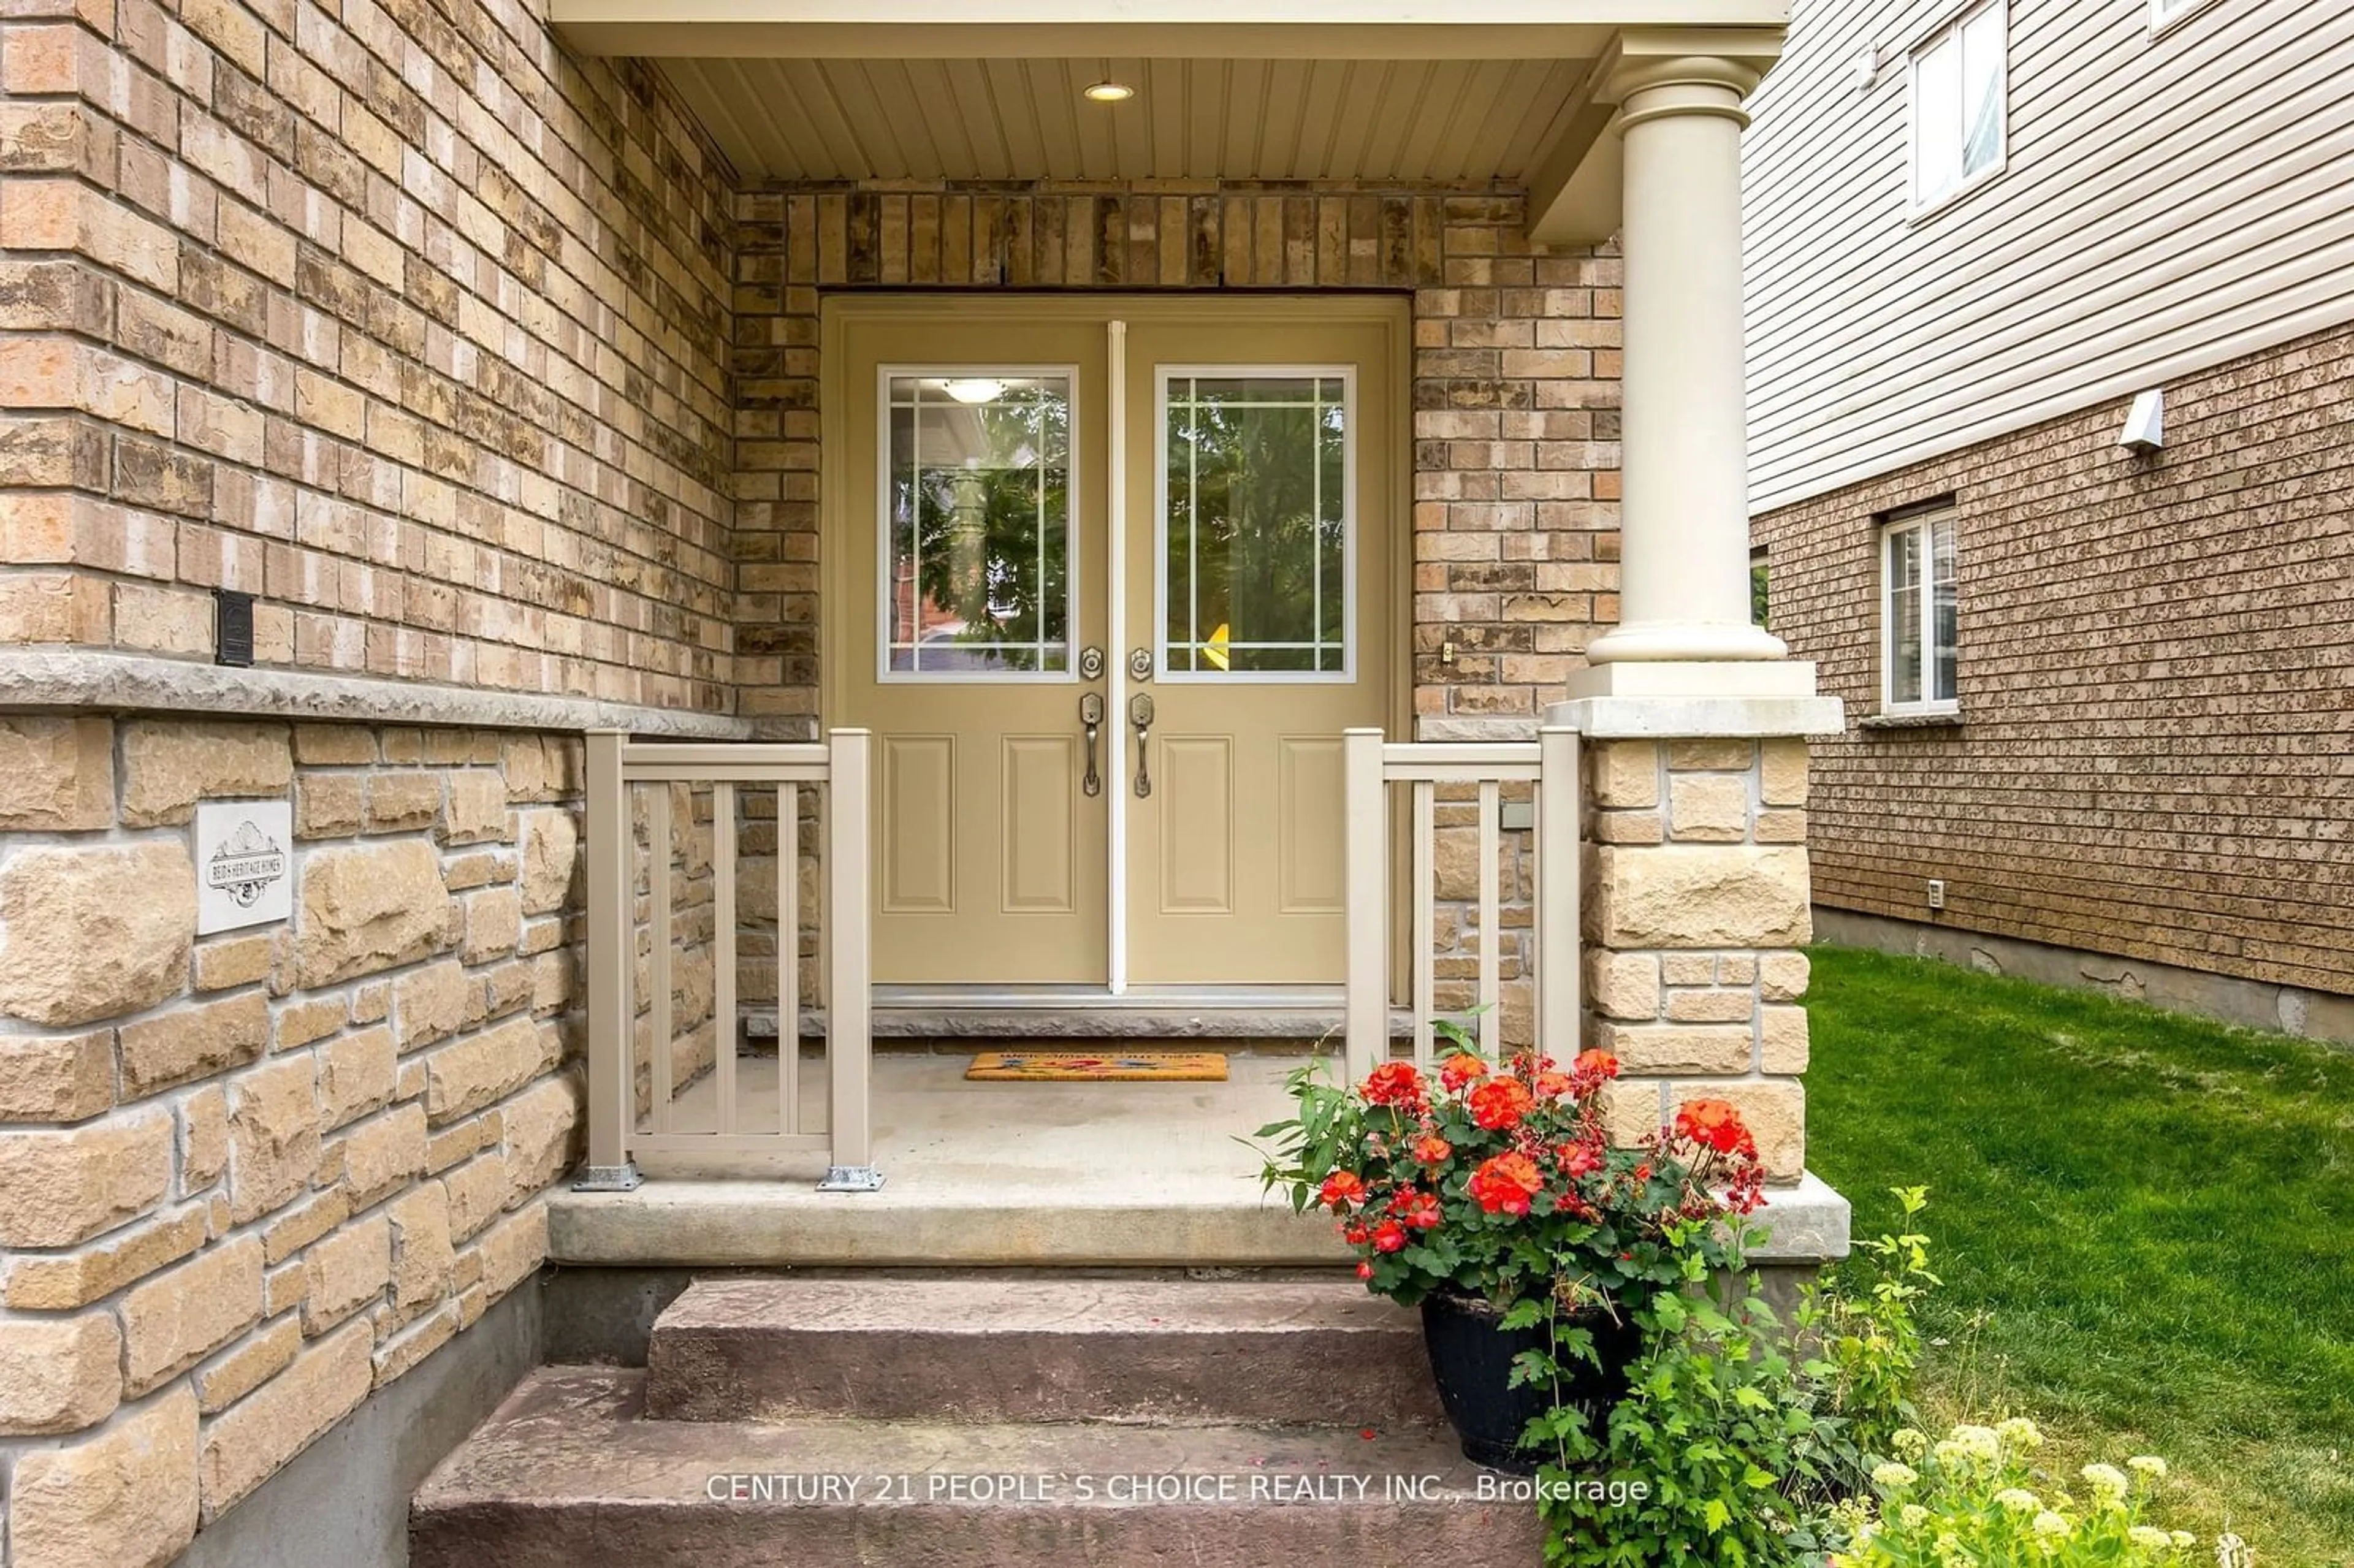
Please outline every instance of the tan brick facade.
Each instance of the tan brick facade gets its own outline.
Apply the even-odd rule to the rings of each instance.
[[[737,197],[739,678],[743,712],[806,730],[818,710],[819,299],[837,289],[1411,290],[1414,302],[1414,709],[1426,733],[1489,734],[1500,721],[1528,729],[1599,629],[1616,620],[1618,261],[1609,255],[1549,252],[1528,242],[1518,193],[1159,183],[1130,187],[1016,185],[752,192]]]
[[[58,1438],[16,1457],[9,1520],[18,1563],[158,1563],[382,1385],[418,1363],[539,1266],[546,1242],[540,1193],[576,1159],[578,742],[509,733],[137,719],[0,717],[0,747],[27,758],[0,832],[44,832],[0,861],[0,1180],[10,1198],[0,1225],[0,1436]],[[190,825],[200,800],[285,800],[295,812],[292,923],[197,938]],[[72,830],[54,832],[58,800],[73,803]]]
[[[728,172],[644,66],[578,62],[552,45],[535,6],[412,0],[340,9],[301,0],[18,0],[0,13],[0,486],[15,493],[0,529],[0,644],[71,644],[200,660],[214,654],[212,588],[257,593],[256,659],[261,664],[722,710],[731,702]]]
[[[2349,705],[2349,567],[2354,546],[2347,453],[2354,448],[2354,329],[2341,329],[2174,381],[2166,387],[2165,450],[2144,459],[2117,449],[2124,403],[2098,407],[1757,518],[1755,540],[1769,553],[1773,627],[1848,705],[1850,732],[1818,747],[1814,895],[1823,905],[2323,991],[2354,992],[2354,842],[2347,838],[2354,720]],[[1875,514],[1950,493],[1956,508],[1960,724],[1915,728],[1858,727],[1880,708]],[[1930,915],[1924,884],[1946,879],[1947,911]]]

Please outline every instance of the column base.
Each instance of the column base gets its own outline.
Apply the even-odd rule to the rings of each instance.
[[[1787,661],[1788,649],[1782,641],[1755,624],[1709,621],[1657,620],[1643,622],[1623,622],[1596,639],[1585,651],[1589,662],[1597,666],[1628,663],[1768,662]]]
[[[1799,661],[1614,663],[1575,672],[1566,683],[1567,701],[1550,706],[1543,721],[1547,726],[1573,728],[1592,738],[1650,738],[1731,736],[1800,736],[1837,734],[1845,726],[1841,700],[1816,694],[1814,663]]]

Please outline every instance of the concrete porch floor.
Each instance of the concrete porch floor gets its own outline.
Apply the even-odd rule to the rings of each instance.
[[[875,1158],[887,1185],[873,1193],[821,1193],[822,1155],[781,1156],[769,1175],[699,1175],[673,1164],[651,1165],[645,1184],[628,1193],[556,1192],[549,1196],[550,1262],[579,1266],[1017,1267],[1285,1267],[1347,1265],[1352,1258],[1321,1214],[1295,1215],[1281,1196],[1262,1192],[1259,1158],[1240,1140],[1290,1110],[1282,1082],[1300,1055],[1228,1053],[1229,1079],[1222,1083],[973,1083],[963,1079],[969,1050],[877,1052],[873,1078]],[[1759,1261],[1820,1261],[1847,1252],[1847,1202],[1812,1175],[1773,1196],[1766,1215],[1773,1238]],[[749,1129],[775,1128],[775,1057],[742,1058],[738,1090]],[[707,1077],[679,1099],[673,1126],[682,1132],[713,1128],[716,1091]],[[801,1061],[803,1097],[822,1125],[823,1064],[813,1054]]]

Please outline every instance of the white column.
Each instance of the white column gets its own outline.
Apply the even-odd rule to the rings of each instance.
[[[1707,54],[1635,59],[1621,66],[1617,83],[1624,164],[1623,254],[1622,557],[1619,625],[1587,649],[1593,665],[1777,660],[1787,653],[1783,642],[1750,623],[1743,329],[1740,134],[1748,119],[1741,104],[1760,74],[1750,63]],[[1597,669],[1594,687],[1628,683]]]

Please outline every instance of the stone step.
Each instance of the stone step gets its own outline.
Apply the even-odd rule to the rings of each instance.
[[[1442,1420],[1416,1313],[1368,1295],[1353,1278],[1193,1280],[875,1277],[850,1279],[745,1278],[698,1280],[658,1318],[648,1352],[648,1412],[657,1419],[716,1421],[842,1417],[968,1422],[1236,1422],[1361,1426]]]
[[[896,1568],[1013,1568],[1025,1563],[1087,1563],[1119,1568],[1346,1563],[1398,1568],[1537,1568],[1542,1550],[1534,1504],[1481,1491],[1499,1481],[1460,1458],[1450,1436],[1425,1426],[1364,1433],[1350,1428],[937,1424],[843,1420],[771,1424],[684,1423],[642,1419],[642,1372],[556,1367],[535,1372],[467,1442],[438,1467],[412,1502],[411,1568],[577,1568],[598,1563],[642,1568],[813,1568],[885,1563]]]

